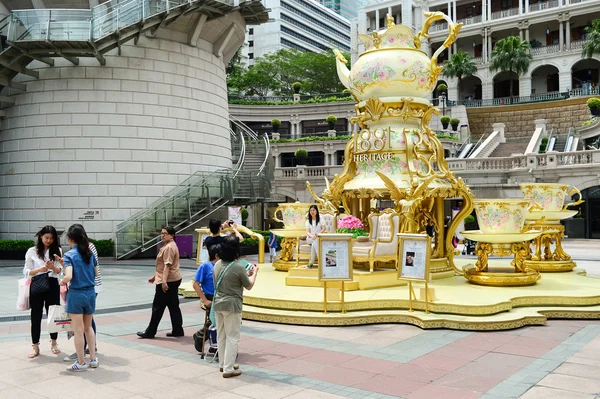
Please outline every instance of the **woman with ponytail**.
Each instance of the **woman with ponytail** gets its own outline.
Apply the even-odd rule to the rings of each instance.
[[[86,233],[82,225],[72,225],[67,232],[67,238],[71,250],[64,254],[64,258],[57,258],[64,267],[66,276],[61,280],[60,285],[70,284],[66,299],[66,312],[71,316],[74,332],[74,344],[78,359],[66,370],[73,371],[85,371],[88,367],[95,368],[99,365],[95,351],[95,335],[92,326],[92,320],[95,309],[96,298],[95,293],[95,278],[98,274],[97,260],[92,253]],[[85,363],[84,346],[84,333],[88,343],[90,355],[90,363]]]

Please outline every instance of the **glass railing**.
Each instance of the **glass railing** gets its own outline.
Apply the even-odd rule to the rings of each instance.
[[[60,9],[30,9],[13,11],[9,17],[2,21],[4,25],[0,24],[0,36],[6,36],[9,42],[32,41],[83,41],[96,40],[114,33],[123,28],[137,24],[150,17],[188,5],[202,4],[202,0],[131,0],[127,1],[111,0],[88,10]],[[234,0],[214,0],[233,8]]]
[[[213,172],[196,172],[168,193],[118,226],[116,235],[117,257],[121,259],[152,248],[160,242],[160,228],[165,225],[173,226],[177,232],[184,230],[208,218],[231,201],[245,202],[250,203],[269,198],[273,173],[273,160],[269,153],[270,147],[266,135],[260,136],[238,121],[232,119],[232,125],[235,129],[231,129],[232,149],[232,159],[237,160],[235,169],[226,169]]]

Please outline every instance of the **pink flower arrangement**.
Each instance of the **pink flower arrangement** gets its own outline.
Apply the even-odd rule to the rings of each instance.
[[[337,226],[338,228],[357,229],[362,229],[364,226],[362,222],[357,217],[350,215],[349,215],[340,219]]]

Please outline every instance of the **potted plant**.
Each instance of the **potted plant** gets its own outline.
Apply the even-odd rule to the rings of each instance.
[[[475,217],[473,215],[469,215],[465,217],[464,221],[464,225],[466,230],[477,230],[477,225]]]
[[[446,94],[448,88],[446,84],[442,83],[437,86],[437,90],[440,95],[442,94]]]
[[[451,120],[452,119],[448,116],[442,116],[440,119],[442,126],[444,130],[448,129],[449,124]]]
[[[271,120],[272,131],[275,133],[277,133],[281,125],[281,121],[279,119],[275,118]]]
[[[452,130],[457,131],[458,127],[459,123],[460,125],[460,120],[457,118],[452,118],[450,121],[451,127],[452,125]]]
[[[600,115],[600,98],[595,98],[595,97],[587,100],[587,105],[592,115],[596,116]]]
[[[548,143],[548,139],[547,137],[543,137],[541,140],[539,148],[539,153],[542,154],[546,152],[547,145]]]
[[[248,210],[246,208],[242,208],[241,211],[242,225],[246,227],[247,221],[249,214]]]
[[[306,164],[306,160],[308,156],[308,153],[306,149],[302,148],[298,148],[295,152],[294,154],[297,160],[297,164],[300,165],[304,165]]]
[[[303,85],[299,82],[294,82],[292,85],[292,87],[294,94],[299,94],[300,90],[302,86]]]
[[[338,118],[333,115],[329,115],[326,119],[326,121],[328,124],[329,130],[334,130],[335,128],[335,124]]]

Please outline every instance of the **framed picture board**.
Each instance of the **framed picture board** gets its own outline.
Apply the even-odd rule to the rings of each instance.
[[[352,252],[352,234],[320,234],[318,237],[319,281],[353,281]]]
[[[398,234],[399,239],[398,248],[398,279],[414,281],[421,281],[430,282],[431,237],[425,234],[403,234]]]

